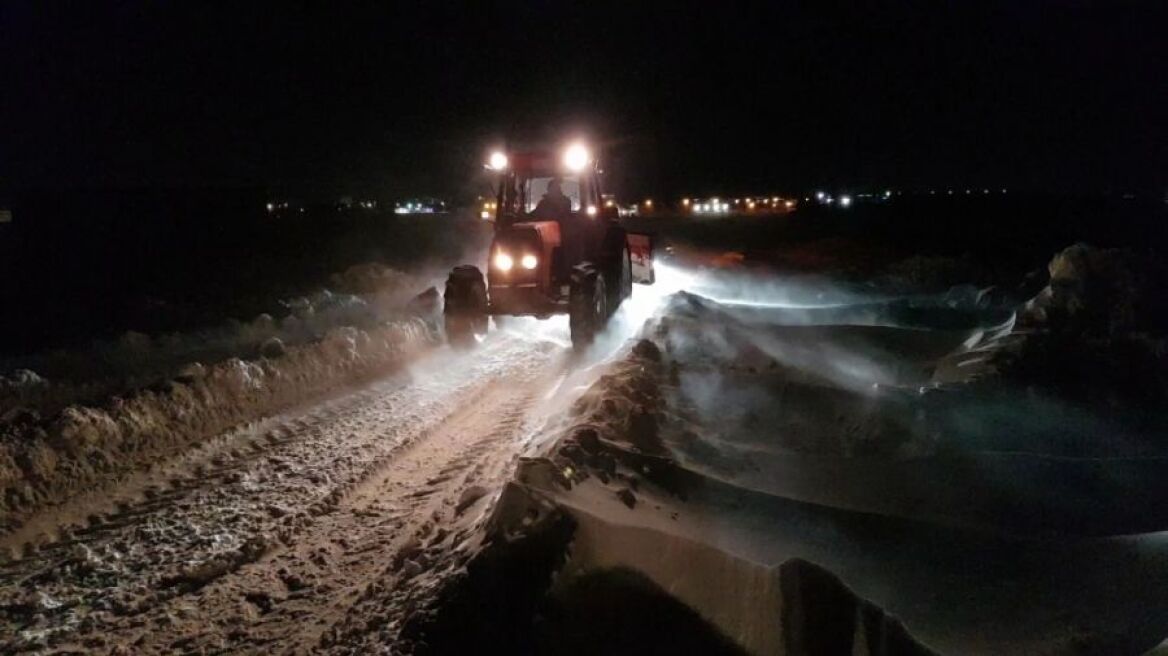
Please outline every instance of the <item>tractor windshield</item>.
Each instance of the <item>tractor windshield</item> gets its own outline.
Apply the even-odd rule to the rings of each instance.
[[[534,211],[539,202],[547,193],[550,182],[555,178],[551,176],[544,177],[530,177],[523,180],[524,213],[530,213]],[[578,178],[571,176],[559,176],[562,193],[570,199],[572,211],[579,211],[581,204],[580,184]]]
[[[504,213],[516,216],[525,216],[531,214],[549,191],[549,186],[553,180],[559,179],[561,192],[570,202],[571,212],[579,211],[582,203],[581,182],[578,176],[529,175],[520,173],[506,176],[503,183],[503,196],[500,208]]]

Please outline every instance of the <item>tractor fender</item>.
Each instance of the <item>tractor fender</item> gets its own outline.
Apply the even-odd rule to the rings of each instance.
[[[627,232],[626,239],[630,255],[632,279],[635,283],[650,285],[655,283],[654,256],[654,235],[650,233],[643,233]]]

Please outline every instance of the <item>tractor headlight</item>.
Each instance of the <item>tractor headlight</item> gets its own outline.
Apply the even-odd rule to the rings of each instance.
[[[590,154],[587,148],[581,143],[576,143],[571,145],[565,150],[563,161],[566,168],[573,172],[579,172],[584,170],[591,160]]]
[[[521,257],[520,263],[523,268],[529,270],[534,270],[538,264],[538,258],[534,255],[530,254],[526,254]]]
[[[506,253],[498,252],[494,258],[494,264],[496,268],[502,271],[508,271],[512,269],[514,263],[512,257]]]

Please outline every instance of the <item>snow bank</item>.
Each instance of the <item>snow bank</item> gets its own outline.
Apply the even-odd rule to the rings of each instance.
[[[1108,457],[1067,457],[1064,446],[1044,452],[1041,441],[1056,435],[1116,439],[1112,423],[1082,407],[1031,393],[1021,393],[997,369],[1001,354],[1032,337],[1015,329],[1014,315],[992,303],[911,299],[865,307],[807,308],[722,304],[684,292],[666,301],[662,315],[647,325],[641,341],[581,396],[557,424],[542,454],[522,461],[496,512],[495,544],[511,544],[564,512],[573,520],[571,547],[547,594],[571,594],[577,580],[629,570],[696,611],[702,619],[751,653],[823,653],[830,638],[836,653],[921,653],[921,642],[946,653],[1060,653],[1079,648],[1098,653],[1136,653],[1163,640],[1163,628],[1145,619],[1168,615],[1158,591],[1168,580],[1168,568],[1150,564],[1168,556],[1161,533],[1100,540],[1093,538],[1163,530],[1168,517],[1154,500],[1167,493],[1168,459],[1112,451]]]
[[[336,286],[274,303],[271,313],[261,313],[248,320],[229,319],[219,325],[193,331],[150,336],[131,330],[112,340],[95,342],[87,347],[0,359],[0,426],[29,416],[50,417],[70,405],[99,403],[112,396],[129,396],[152,386],[162,386],[191,362],[213,363],[235,358],[277,357],[286,347],[318,341],[335,328],[349,326],[372,331],[384,322],[419,317],[436,324],[441,311],[440,298],[432,288],[415,298],[417,291],[426,288],[417,278],[373,262],[350,268],[330,280]]]
[[[375,377],[411,354],[437,342],[438,336],[433,327],[420,317],[383,323],[373,328],[339,327],[329,330],[320,340],[284,348],[280,357],[253,359],[231,358],[215,364],[188,363],[172,380],[98,406],[73,405],[64,409],[50,422],[8,423],[0,437],[0,515],[3,529],[13,529],[18,515],[146,465],[241,423],[324,394],[342,385]]]
[[[1052,330],[1069,331],[1092,336],[1120,336],[1132,333],[1146,333],[1162,336],[1168,333],[1168,309],[1162,301],[1168,291],[1168,271],[1152,258],[1140,256],[1129,250],[1096,248],[1079,242],[1054,255],[1048,266],[1050,282],[1027,306],[1024,317],[1035,324]]]
[[[751,654],[808,654],[913,655],[934,653],[911,637],[901,622],[848,588],[836,575],[813,563],[793,557],[775,568],[741,558],[709,544],[634,525],[609,522],[579,511],[569,567],[562,573],[565,583],[588,572],[629,569],[642,573],[661,588],[694,609]]]
[[[996,366],[1006,378],[1106,414],[1134,418],[1138,430],[1153,428],[1161,421],[1158,410],[1168,404],[1168,306],[1162,300],[1168,296],[1168,270],[1154,258],[1119,249],[1101,249],[1077,243],[1056,254],[1048,264],[1050,283],[1027,303],[1021,315],[1022,326],[1034,332],[1018,348],[1003,354]],[[1158,439],[1158,447],[1168,447],[1168,440]]]
[[[661,387],[669,372],[657,344],[645,340],[582,396],[569,413],[576,420],[546,457],[525,459],[497,505],[492,521],[495,551],[544,531],[540,526],[561,523],[559,512],[568,512],[574,524],[567,563],[558,572],[549,596],[571,597],[575,582],[598,573],[632,571],[697,612],[700,617],[749,653],[772,654],[848,653],[853,654],[925,654],[931,652],[912,639],[901,624],[876,606],[860,598],[829,571],[796,557],[774,565],[751,558],[732,545],[720,544],[716,536],[700,536],[675,530],[687,499],[703,494],[705,478],[677,464],[661,434],[661,424],[668,409]],[[623,627],[621,631],[642,631],[648,640],[650,622],[640,629]],[[630,617],[627,622],[638,628],[643,620]],[[608,599],[605,604],[620,606],[620,599]]]

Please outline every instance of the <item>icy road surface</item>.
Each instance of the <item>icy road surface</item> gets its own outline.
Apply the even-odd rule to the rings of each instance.
[[[471,353],[441,349],[393,377],[306,409],[274,417],[246,431],[226,435],[116,487],[74,502],[28,524],[20,535],[6,536],[2,549],[19,549],[34,530],[48,543],[21,559],[0,564],[0,652],[75,650],[137,654],[231,650],[299,653],[318,648],[359,649],[361,640],[392,642],[404,613],[426,600],[445,573],[456,570],[468,559],[476,529],[534,427],[537,411],[573,371],[579,371],[554,323],[529,332],[495,331]],[[362,599],[379,596],[374,616],[360,613]]]

